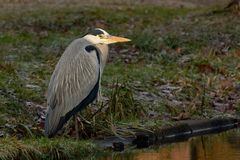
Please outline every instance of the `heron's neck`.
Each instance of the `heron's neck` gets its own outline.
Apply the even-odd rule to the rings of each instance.
[[[103,69],[105,65],[107,61],[109,52],[109,48],[108,45],[102,44],[97,44],[96,46],[100,51],[100,56],[102,64],[102,68],[103,66],[102,70]]]

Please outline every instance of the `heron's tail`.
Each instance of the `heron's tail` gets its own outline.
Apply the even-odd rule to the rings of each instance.
[[[53,112],[55,111],[51,109],[51,107],[48,108],[50,109],[48,109],[45,121],[45,125],[44,127],[45,131],[45,135],[50,138],[51,138],[56,135],[57,131],[62,128],[63,125],[62,123],[62,126],[59,126],[60,118]]]

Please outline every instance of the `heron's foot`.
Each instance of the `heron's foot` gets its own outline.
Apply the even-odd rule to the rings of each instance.
[[[74,118],[75,122],[75,126],[76,138],[78,141],[80,138],[80,134],[84,136],[87,136],[88,138],[88,134],[86,132],[86,125],[91,125],[91,122],[88,121],[79,114],[77,116],[76,114]]]

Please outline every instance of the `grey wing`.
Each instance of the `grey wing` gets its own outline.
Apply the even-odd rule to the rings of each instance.
[[[100,69],[100,62],[98,52],[97,50],[93,50],[89,53],[90,52],[85,51],[85,48],[80,48],[79,44],[77,45],[72,44],[68,47],[59,61],[51,78],[48,90],[48,109],[46,118],[45,123],[45,133],[50,137],[56,134],[57,131],[62,128],[64,124],[70,117],[93,101],[97,96],[98,91],[99,87]],[[79,50],[84,51],[84,52],[79,52]]]

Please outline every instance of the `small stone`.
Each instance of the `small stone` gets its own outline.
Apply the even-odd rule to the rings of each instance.
[[[134,140],[134,144],[138,145],[137,146],[137,148],[146,148],[150,146],[151,145],[153,145],[154,141],[153,137],[152,137],[148,134],[143,134],[145,133],[137,135],[136,139]]]
[[[29,89],[38,90],[42,89],[41,88],[41,87],[37,85],[27,84],[25,87]]]
[[[41,31],[39,34],[40,37],[43,38],[48,37],[48,32],[46,31]]]
[[[124,151],[124,143],[120,142],[113,142],[113,149],[114,151],[118,151],[119,152]]]
[[[4,137],[4,135],[5,135],[3,131],[0,131],[0,137]]]
[[[9,123],[5,124],[5,128],[13,129],[17,126],[9,124],[7,124]]]

